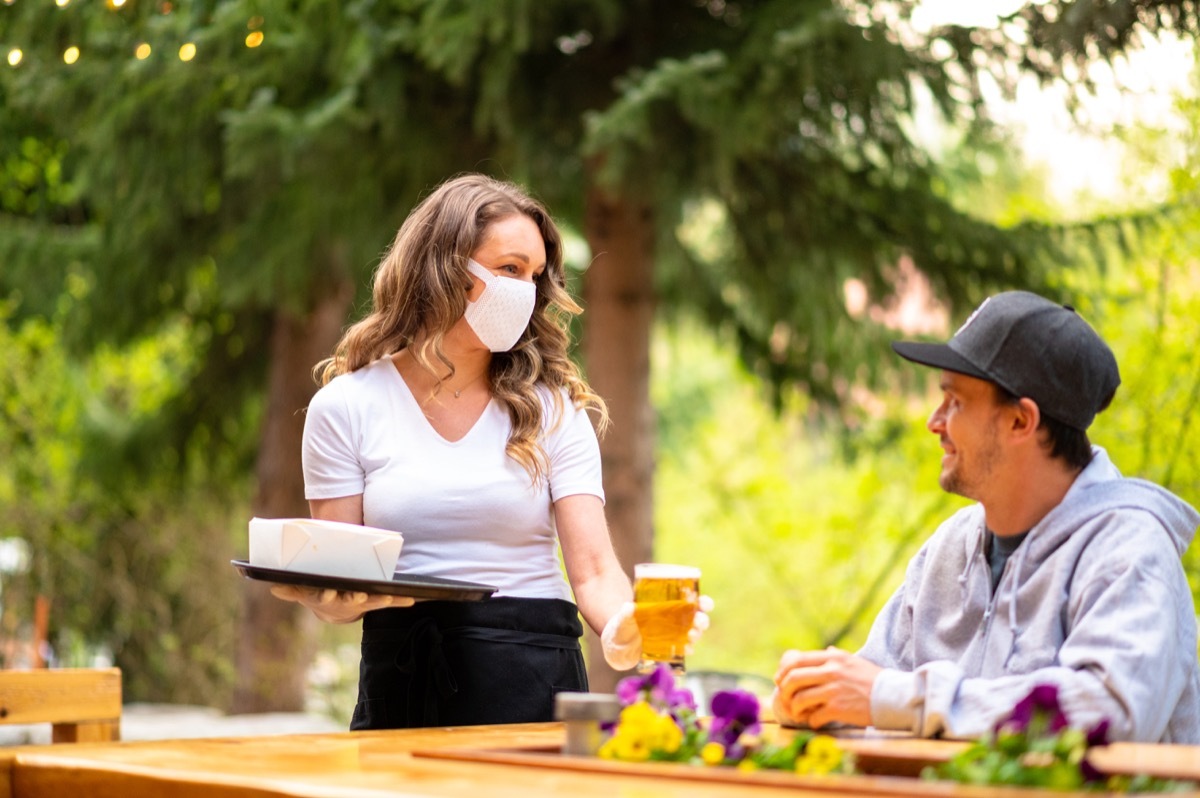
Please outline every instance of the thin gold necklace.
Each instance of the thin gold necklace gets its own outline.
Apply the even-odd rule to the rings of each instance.
[[[459,388],[460,389],[453,390],[453,394],[456,399],[460,398],[462,391],[472,386],[473,384],[486,375],[487,374],[481,374]]]

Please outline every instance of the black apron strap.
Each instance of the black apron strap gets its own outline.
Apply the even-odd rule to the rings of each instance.
[[[396,669],[407,678],[404,724],[408,727],[426,725],[437,725],[439,699],[457,692],[458,688],[451,668],[445,657],[442,645],[443,636],[433,618],[426,617],[420,619],[409,628],[408,633],[400,643],[394,659]]]
[[[556,649],[581,650],[578,637],[544,633],[482,627],[456,627],[442,631],[443,637],[450,638],[454,637],[494,642],[510,643]]]

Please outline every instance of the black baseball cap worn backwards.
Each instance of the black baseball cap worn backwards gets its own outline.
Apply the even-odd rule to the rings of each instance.
[[[1111,350],[1086,321],[1069,306],[1061,305],[1029,292],[1011,290],[988,298],[976,309],[948,343],[892,342],[893,349],[901,356],[913,362],[994,382],[1014,395],[1034,400],[1043,414],[1079,430],[1087,430],[1097,413],[1107,407],[1120,383],[1119,367]]]

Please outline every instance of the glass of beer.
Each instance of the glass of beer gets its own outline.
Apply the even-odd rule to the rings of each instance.
[[[684,661],[688,638],[699,603],[700,569],[689,566],[655,563],[635,564],[634,573],[635,619],[642,637],[643,649],[642,660],[637,668],[642,672],[652,671],[658,662],[666,662],[678,677],[683,675],[685,667]]]

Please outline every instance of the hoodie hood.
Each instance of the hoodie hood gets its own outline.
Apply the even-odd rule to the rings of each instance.
[[[1139,510],[1151,514],[1170,538],[1178,554],[1182,555],[1192,541],[1200,521],[1200,514],[1185,501],[1156,484],[1140,479],[1122,477],[1104,449],[1094,445],[1092,461],[1080,474],[1061,502],[1034,527],[1027,541],[1023,559],[1031,566],[1035,566],[1048,556],[1082,525],[1103,514],[1119,509]]]
[[[1191,542],[1200,523],[1200,514],[1186,502],[1158,485],[1140,479],[1124,478],[1101,447],[1093,447],[1093,459],[1077,478],[1061,502],[1036,525],[1015,555],[1014,589],[1007,592],[1007,616],[1012,639],[1005,661],[1005,667],[1017,655],[1026,626],[1030,609],[1037,611],[1036,602],[1022,610],[1020,606],[1026,576],[1034,573],[1063,547],[1082,547],[1099,526],[1089,522],[1114,511],[1121,510],[1145,512],[1155,518],[1161,531],[1168,536],[1177,556],[1181,556]],[[1140,527],[1137,532],[1152,531],[1147,527]]]

